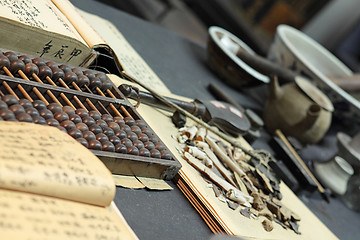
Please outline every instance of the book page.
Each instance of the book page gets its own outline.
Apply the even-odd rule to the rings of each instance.
[[[29,0],[25,1],[19,0],[14,0],[10,1],[6,0],[0,0],[0,16],[34,27],[40,28],[48,31],[57,33],[71,37],[79,40],[85,43],[76,30],[67,19],[56,7],[51,1],[45,0]]]
[[[120,240],[125,239],[127,240],[138,239],[120,213],[116,213],[112,210],[101,207],[63,200],[45,196],[0,189],[0,231],[2,240],[45,240],[49,239],[54,240],[74,239],[81,240],[93,240],[97,239],[110,240]]]
[[[137,52],[119,31],[112,23],[98,16],[79,10],[78,10],[82,16],[95,30],[106,42],[114,52],[116,56],[116,63],[120,64],[124,71],[141,82],[147,85],[152,87],[152,89],[162,94],[167,94],[171,93],[167,87],[157,75],[153,71]]]
[[[4,188],[50,196],[102,206],[106,206],[110,204],[115,194],[115,185],[110,172],[100,160],[91,152],[67,134],[54,127],[25,123],[17,123],[0,121],[0,188]]]
[[[3,35],[0,39],[0,46],[5,51],[10,50],[22,54],[40,57],[46,59],[78,66],[88,66],[94,59],[96,54],[86,43],[67,19],[50,0],[29,0],[25,1],[19,0],[0,0],[0,31]]]

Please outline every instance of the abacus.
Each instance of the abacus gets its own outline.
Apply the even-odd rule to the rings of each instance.
[[[76,67],[39,58],[15,53],[11,51],[0,51],[0,120],[11,121],[29,122],[56,127],[67,133],[98,156],[113,173],[158,178],[169,180],[175,176],[181,165],[155,133],[141,117],[130,103],[114,85],[105,73],[98,71],[80,67]]]

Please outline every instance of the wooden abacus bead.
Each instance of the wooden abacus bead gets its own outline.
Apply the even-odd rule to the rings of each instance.
[[[107,137],[115,136],[114,130],[108,127],[104,127],[103,129],[103,133],[107,136],[109,136]]]
[[[83,70],[82,72],[81,68],[72,68],[71,71],[73,72],[78,76],[83,75]]]
[[[110,136],[109,139],[109,141],[113,143],[115,145],[120,144],[118,143],[122,143],[121,142],[120,138],[114,135],[115,136]]]
[[[47,63],[46,61],[46,66],[50,67],[50,68],[54,67],[58,67],[59,64],[53,61],[48,61]]]
[[[11,110],[7,109],[4,109],[0,110],[0,117],[5,120],[12,120],[16,119],[15,116],[15,115]]]
[[[167,149],[165,145],[164,144],[160,142],[156,142],[155,144],[155,148],[159,150],[160,151],[166,150]]]
[[[25,66],[24,72],[27,76],[31,77],[32,75],[33,74],[38,75],[39,73],[39,69],[37,65],[33,63],[26,63]]]
[[[169,151],[165,150],[163,151],[161,151],[161,159],[165,159],[170,160],[172,159],[172,155]]]
[[[82,118],[82,122],[84,123],[89,127],[96,124],[95,120],[89,116],[86,116]]]
[[[75,125],[77,129],[78,129],[82,132],[86,131],[90,131],[89,130],[88,126],[84,123],[80,122],[81,123],[78,123]]]
[[[6,103],[8,107],[15,104],[19,104],[19,102],[16,98],[15,96],[8,94],[6,96],[5,94],[2,98],[2,100]]]
[[[67,72],[66,74],[65,72],[65,75],[63,79],[66,84],[69,85],[73,82],[75,82],[76,83],[78,79],[77,75],[75,73],[71,72]]]
[[[62,112],[62,106],[57,103],[51,103],[47,106],[47,110],[48,109],[54,114],[60,112]]]
[[[120,129],[121,130],[115,130],[114,133],[115,131],[115,136],[119,137],[120,139],[121,140],[127,137],[127,135],[125,131]]]
[[[83,71],[83,74],[89,78],[94,78],[95,76],[95,71],[91,70],[88,69],[88,70]]]
[[[96,111],[94,110],[92,110],[88,112],[89,116],[91,117],[96,121],[101,119],[101,115]]]
[[[60,123],[64,121],[69,120],[69,117],[66,113],[62,112],[57,112],[55,113],[54,114],[54,118]]]
[[[161,158],[161,154],[159,150],[155,149],[151,149],[153,150],[150,150],[150,154],[152,158]]]
[[[120,129],[125,131],[127,133],[132,132],[130,127],[127,125],[122,125],[124,126],[120,126]]]
[[[150,151],[146,148],[143,148],[139,149],[139,154],[140,156],[149,157],[151,156]]]
[[[69,116],[75,114],[75,110],[70,106],[63,106],[62,111],[68,114]]]
[[[78,75],[77,86],[81,88],[82,87],[86,85],[87,86],[89,86],[90,82],[89,78],[87,76],[83,75]]]
[[[14,104],[8,107],[9,111],[10,110],[16,115],[21,113],[25,113],[25,109],[19,104]]]
[[[113,129],[115,131],[116,130],[120,130],[120,126],[115,122],[108,122],[107,124],[109,128]]]
[[[65,133],[67,133],[67,130],[65,128],[61,126],[57,126],[56,128]]]
[[[113,86],[113,84],[110,79],[109,79],[105,73],[102,73],[100,72],[95,74],[95,77],[99,78],[101,82],[101,86],[100,89],[104,91],[108,90],[106,89],[111,89]]]
[[[139,155],[139,149],[134,146],[130,146],[128,147],[127,148],[127,153],[133,155]]]
[[[7,109],[8,109],[8,107],[6,103],[4,101],[0,100],[0,110]]]
[[[139,140],[135,140],[134,142],[133,140],[133,145],[139,149],[144,148],[144,146],[143,142]]]
[[[3,54],[3,55],[7,57],[10,61],[10,62],[16,60],[18,60],[18,55],[11,51],[8,51]]]
[[[102,121],[103,119],[106,123],[110,122],[113,122],[114,121],[112,116],[108,114],[103,114],[102,117]]]
[[[81,132],[83,133],[83,138],[85,138],[88,142],[92,140],[96,140],[96,136],[93,132],[89,131],[85,131]]]
[[[46,119],[46,122],[49,126],[60,127],[60,123],[55,119],[51,118],[52,119]]]
[[[102,128],[102,129],[108,126],[106,122],[104,120],[100,119],[98,120],[96,120],[96,124]]]
[[[99,126],[95,124],[91,126],[90,125],[89,130],[95,134],[96,135],[100,133],[102,133],[102,128]]]
[[[39,116],[35,116],[34,118],[33,116],[33,122],[37,124],[43,125],[47,125],[46,121],[43,117]]]
[[[73,121],[75,124],[83,122],[82,121],[82,120],[80,116],[76,114],[71,114],[73,115],[69,115],[69,120]]]
[[[127,147],[124,145],[120,143],[121,144],[116,144],[115,147],[115,152],[125,154],[127,154]]]
[[[54,118],[53,114],[50,110],[46,109],[40,109],[42,110],[38,110],[41,117],[42,117],[46,120],[48,119],[52,119]]]
[[[85,147],[88,148],[88,143],[86,139],[82,138],[77,138],[76,141],[77,141]]]
[[[89,116],[87,111],[85,109],[79,108],[80,109],[76,109],[75,112],[75,113],[81,117],[82,118],[86,116]]]
[[[101,142],[108,141],[109,140],[107,136],[103,133],[99,133],[97,134],[96,135],[96,140],[100,141]]]
[[[134,141],[138,140],[137,134],[133,132],[128,132],[127,134],[127,138],[134,142]]]
[[[130,117],[125,117],[124,120],[125,124],[131,127],[132,126],[134,126],[136,124],[134,119]]]
[[[58,67],[62,70],[63,70],[64,73],[71,72],[72,71],[71,67],[65,64],[62,64]]]
[[[37,58],[34,58],[33,57],[32,62],[38,66],[40,68],[42,66],[46,66],[46,64],[44,60],[45,59],[43,59],[39,57],[35,57]]]
[[[75,139],[80,138],[84,137],[83,136],[82,132],[80,130],[76,128],[73,128],[69,130],[67,129],[68,134]]]
[[[139,119],[135,121],[137,127],[138,126],[140,129],[145,128],[147,127],[147,125],[144,120],[140,119]]]
[[[102,150],[102,146],[101,142],[100,142],[97,140],[92,140],[88,142],[88,148],[91,149],[96,150],[100,150],[100,151]]]
[[[99,78],[95,77],[88,77],[89,79],[89,87],[91,90],[95,90],[96,88],[100,88],[101,86],[101,80]]]
[[[17,58],[22,61],[26,64],[28,63],[32,63],[32,61],[30,57],[26,55],[22,55]]]
[[[151,151],[151,150],[155,149],[155,146],[153,142],[147,141],[148,142],[144,142],[144,147]]]
[[[25,108],[25,109],[29,108],[33,108],[33,104],[27,99],[24,98],[19,100],[19,104]]]
[[[4,55],[0,54],[0,68],[3,69],[4,67],[9,68],[10,66],[10,60]]]
[[[58,79],[64,79],[65,75],[64,71],[58,67],[54,66],[52,68],[51,66],[52,75],[51,79],[56,82],[58,82]]]
[[[39,111],[45,109],[47,109],[47,107],[45,103],[43,101],[39,100],[34,100],[33,104],[32,102],[33,106],[34,107]]]
[[[145,134],[144,133],[140,133],[139,135],[138,133],[138,139],[143,142],[148,142],[149,141],[149,137]]]
[[[74,128],[76,128],[76,125],[70,120],[64,120],[66,121],[62,121],[60,124],[60,126],[64,127],[68,131]]]
[[[115,152],[115,148],[114,144],[109,141],[105,141],[103,142],[102,143],[102,150],[105,151],[111,152]]]
[[[30,107],[25,109],[24,107],[26,113],[29,114],[34,120],[34,117],[40,117],[39,111],[35,108],[34,107]]]
[[[15,114],[16,119],[21,122],[33,122],[33,120],[31,116],[29,114],[25,113],[20,113],[16,115]]]
[[[124,118],[122,118],[118,116],[117,116],[113,118],[114,122],[118,124],[120,126],[125,125],[125,123],[123,119]]]
[[[121,140],[121,144],[126,145],[124,146],[128,147],[132,146],[132,141],[130,139],[126,138],[122,139]]]
[[[43,65],[45,66],[39,66],[38,64],[39,70],[39,72],[38,77],[42,80],[43,80],[47,77],[52,78],[52,71],[50,67]]]
[[[135,125],[134,125],[130,127],[132,132],[136,133],[137,135],[142,133],[140,127],[139,127]]]

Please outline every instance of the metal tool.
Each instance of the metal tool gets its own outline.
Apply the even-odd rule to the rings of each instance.
[[[250,122],[244,113],[230,104],[214,100],[210,101],[204,101],[196,100],[192,102],[187,102],[172,98],[165,98],[173,103],[177,105],[211,125],[216,126],[225,132],[236,136],[245,134],[249,130],[251,125]],[[146,92],[136,90],[136,88],[126,84],[119,85],[119,90],[127,97],[137,100],[141,99],[141,102],[166,110],[174,111],[172,109],[151,94]]]

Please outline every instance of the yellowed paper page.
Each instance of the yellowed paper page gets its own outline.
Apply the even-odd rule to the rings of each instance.
[[[54,127],[25,123],[17,123],[0,121],[0,188],[4,188],[62,198],[97,205],[106,206],[110,204],[115,194],[115,185],[110,172],[98,158],[86,148],[72,138],[67,134]]]
[[[119,62],[124,70],[132,76],[149,86],[153,89],[163,94],[170,93],[170,91],[157,75],[153,71],[124,37],[114,25],[110,22],[104,19],[92,14],[79,10],[79,12],[83,17],[97,32],[106,42],[114,52],[117,58],[117,62]]]
[[[60,199],[2,189],[0,192],[0,224],[1,240],[62,240],[66,239],[89,240],[107,239],[116,240],[127,240],[138,239],[134,233],[130,228],[120,213],[115,213],[105,208],[91,205],[78,203]]]
[[[162,179],[158,179],[142,177],[137,177],[141,183],[145,185],[146,187],[147,188],[153,190],[172,190],[173,188],[163,180]]]
[[[140,182],[135,176],[131,176],[119,175],[113,174],[113,178],[116,185],[116,186],[120,186],[125,188],[136,189],[140,189],[145,188],[145,185]]]
[[[67,19],[56,7],[51,1],[45,0],[30,0],[26,1],[16,0],[10,1],[0,0],[0,29],[2,36],[0,40],[1,48],[6,49],[25,54],[42,57],[46,59],[77,65],[85,63],[92,57],[92,51]]]
[[[142,103],[137,111],[158,135],[182,165],[179,173],[215,218],[222,226],[228,234],[232,234],[253,239],[269,239],[286,240],[290,239],[301,240],[338,239],[310,210],[309,210],[284,183],[280,185],[283,198],[282,203],[299,215],[301,219],[299,226],[300,236],[291,230],[285,230],[278,224],[274,223],[274,230],[270,232],[265,231],[261,223],[261,219],[257,220],[247,218],[241,215],[240,212],[230,209],[225,202],[220,201],[215,195],[213,189],[208,187],[208,183],[204,181],[203,177],[195,168],[188,164],[176,150],[177,142],[172,136],[176,136],[177,131],[170,119],[171,114],[153,108]]]
[[[91,48],[97,45],[106,45],[105,41],[100,37],[97,33],[82,17],[77,11],[73,5],[67,0],[49,0],[51,1],[56,5],[58,9],[62,12],[75,28],[77,31],[86,42]]]

